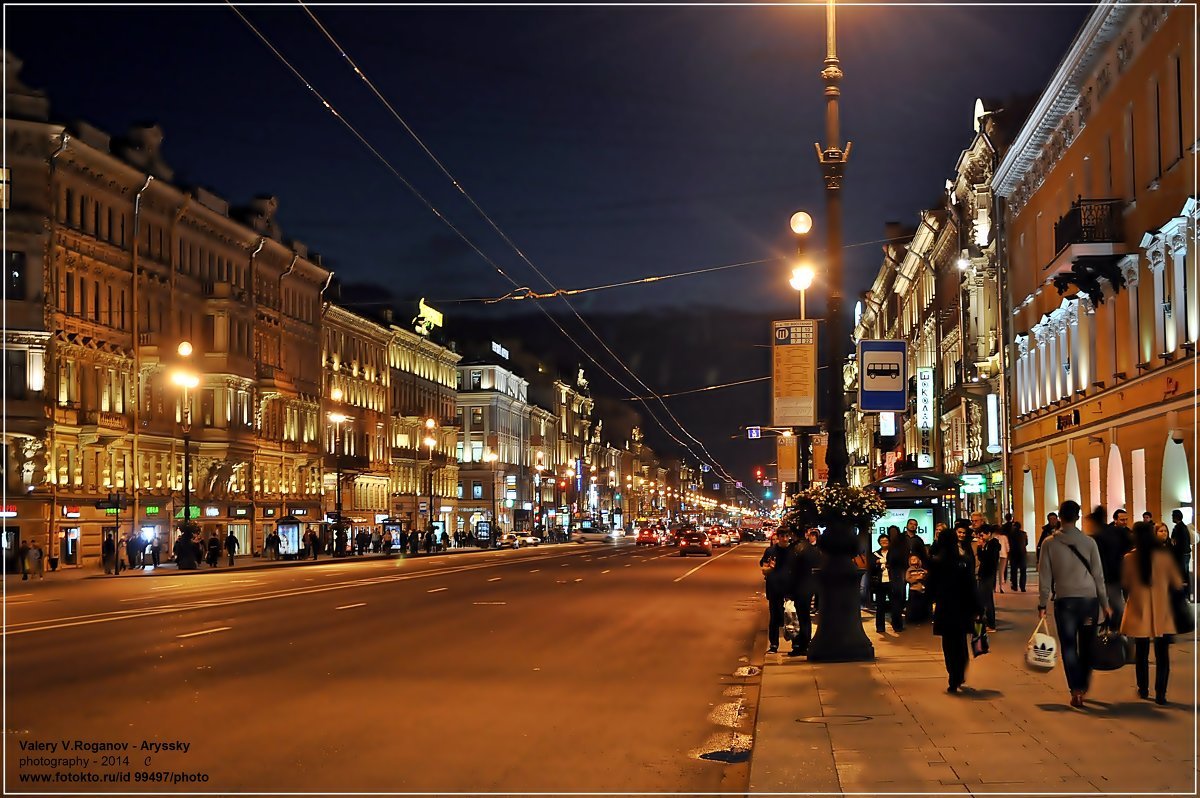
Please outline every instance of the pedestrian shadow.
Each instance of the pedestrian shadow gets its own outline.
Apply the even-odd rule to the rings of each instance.
[[[962,688],[959,693],[961,697],[973,700],[981,700],[986,701],[1004,697],[1004,692],[994,689]]]
[[[1112,702],[1094,701],[1088,700],[1085,705],[1090,708],[1100,710],[1105,717],[1151,719],[1161,721],[1167,719],[1167,714],[1163,712],[1163,708],[1146,700]]]
[[[1073,712],[1076,710],[1067,703],[1063,702],[1061,703],[1043,703],[1035,704],[1036,707],[1046,712],[1061,713]]]

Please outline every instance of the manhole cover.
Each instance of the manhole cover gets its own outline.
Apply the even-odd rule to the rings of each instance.
[[[829,716],[819,716],[797,719],[796,722],[805,723],[831,725],[845,725],[863,722],[871,720],[873,716],[861,715],[831,715]]]

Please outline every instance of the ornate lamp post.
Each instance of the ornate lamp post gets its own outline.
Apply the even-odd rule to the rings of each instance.
[[[181,359],[180,363],[171,373],[170,378],[172,383],[182,389],[182,400],[181,428],[183,441],[184,467],[183,482],[184,500],[182,529],[190,529],[192,519],[190,510],[191,492],[190,484],[191,478],[190,431],[191,423],[191,407],[190,392],[199,386],[200,376],[186,365],[193,351],[192,345],[186,340],[179,343],[177,353]]]
[[[536,523],[543,525],[543,534],[547,533],[542,517],[542,492],[541,488],[542,478],[542,473],[545,469],[544,458],[544,452],[538,451],[535,466],[535,513]]]
[[[845,334],[842,321],[843,245],[841,187],[851,144],[841,145],[839,119],[840,82],[843,74],[836,52],[836,0],[826,0],[827,52],[821,74],[825,84],[825,146],[816,145],[825,183],[827,226],[825,274],[826,278],[829,340],[827,346],[829,361],[825,426],[829,440],[827,453],[828,485],[847,486],[847,465],[842,368],[845,358]],[[835,519],[820,538],[826,559],[819,576],[821,621],[809,648],[809,661],[861,661],[874,659],[874,648],[862,629],[859,598],[859,571],[852,561],[858,547],[857,531],[847,519]]]
[[[336,517],[334,531],[334,545],[336,550],[338,535],[343,529],[343,505],[342,482],[342,458],[340,449],[342,440],[342,425],[351,418],[339,410],[334,410],[327,413],[327,417],[333,426],[333,449],[335,461],[335,511]],[[330,393],[331,400],[340,406],[344,396],[343,391],[335,386]],[[335,550],[334,556],[342,556],[344,552]]]
[[[428,450],[429,494],[427,521],[427,529],[432,532],[434,528],[434,487],[433,454],[436,447],[437,441],[433,434],[437,425],[435,419],[429,418],[425,419],[426,436],[423,441]]]

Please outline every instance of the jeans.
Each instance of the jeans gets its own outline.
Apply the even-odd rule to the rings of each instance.
[[[1006,575],[1008,573],[1007,569],[1008,557],[1001,557],[999,560],[999,566],[998,571],[992,581],[994,583],[993,588],[994,589],[998,588],[1002,593]]]
[[[1089,687],[1092,670],[1091,663],[1091,648],[1096,633],[1099,604],[1099,598],[1063,597],[1054,600],[1054,617],[1059,639],[1060,652],[1069,689],[1086,691]]]
[[[977,589],[983,611],[986,626],[989,628],[995,628],[996,622],[995,599],[993,589],[994,578],[987,580],[980,580]]]
[[[1169,662],[1169,648],[1171,640],[1170,636],[1161,636],[1153,639],[1155,656],[1155,697],[1165,697],[1168,683],[1170,667]],[[1135,674],[1138,691],[1143,694],[1148,693],[1149,675],[1149,662],[1150,638],[1135,638]]]
[[[768,594],[767,596],[769,611],[769,625],[768,634],[770,647],[774,649],[778,648],[779,642],[780,630],[784,623],[784,610],[783,605],[784,599],[783,595],[778,595]]]
[[[969,651],[966,635],[957,633],[948,633],[941,636],[944,659],[950,687],[957,688],[964,683],[967,664],[969,660]]]
[[[899,632],[903,630],[902,610],[904,603],[904,583],[888,582],[890,583],[877,583],[873,585],[875,608],[875,623],[877,632],[883,632],[885,628],[885,614],[890,616],[891,624],[894,631]]]
[[[1024,555],[1018,558],[1010,558],[1009,562],[1009,566],[1011,574],[1011,586],[1014,591],[1019,590],[1024,592],[1026,588],[1027,566],[1027,559]]]

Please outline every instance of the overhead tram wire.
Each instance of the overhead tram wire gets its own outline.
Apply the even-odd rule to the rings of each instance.
[[[673,392],[658,394],[662,398],[670,398],[674,397],[694,394],[766,381],[771,379],[771,376],[763,376],[696,388]],[[648,397],[631,396],[626,398],[626,401],[638,401],[643,400]]]
[[[492,259],[488,256],[421,193],[354,127],[270,41],[230,0],[225,1],[243,22],[318,100],[332,114],[423,204],[498,273],[516,288],[520,288],[519,284]],[[626,392],[632,394],[632,390],[600,363],[577,341],[571,336],[545,308],[538,304],[539,309],[563,335],[592,363]],[[705,461],[688,444],[674,435],[643,400],[643,406],[658,425],[672,440],[698,460]],[[688,437],[695,438],[688,433]],[[730,475],[729,480],[734,481]]]
[[[610,356],[627,373],[646,391],[653,394],[667,414],[681,431],[705,452],[710,462],[717,467],[719,474],[727,481],[737,482],[699,439],[692,435],[657,394],[619,357],[596,331],[578,312],[563,293],[546,274],[539,269],[474,199],[466,189],[399,114],[337,40],[320,21],[303,0],[297,1],[329,41],[335,47],[352,69],[364,82],[451,183],[493,230],[553,291],[564,303],[576,318]],[[572,339],[573,343],[599,367],[599,363],[580,345]],[[658,420],[643,399],[642,405]],[[660,426],[674,439],[673,435],[659,422]]]

